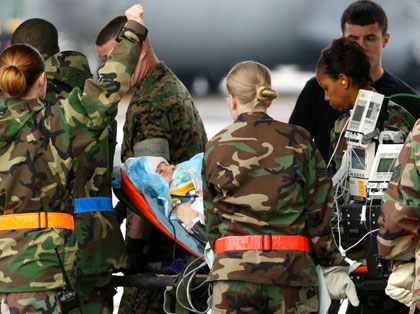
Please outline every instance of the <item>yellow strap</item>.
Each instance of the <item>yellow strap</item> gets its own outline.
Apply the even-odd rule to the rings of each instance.
[[[191,180],[189,183],[182,186],[175,190],[170,191],[170,193],[171,195],[186,196],[190,191],[195,189],[194,184]]]

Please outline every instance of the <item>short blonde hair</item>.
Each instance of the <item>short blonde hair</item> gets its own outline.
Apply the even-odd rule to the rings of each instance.
[[[268,106],[269,101],[277,98],[277,92],[271,88],[271,78],[269,69],[264,65],[254,61],[246,61],[237,64],[232,68],[226,77],[225,82],[227,92],[237,97],[240,102],[245,105],[250,105],[251,109],[257,105],[263,105]]]

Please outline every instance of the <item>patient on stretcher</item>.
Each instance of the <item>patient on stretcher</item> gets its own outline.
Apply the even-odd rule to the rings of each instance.
[[[169,191],[172,202],[172,210],[175,214],[177,220],[187,232],[193,236],[204,245],[207,241],[206,230],[205,232],[203,205],[202,184],[200,174],[197,174],[193,168],[189,168],[183,165],[178,165],[169,164],[164,158],[147,156],[149,164],[150,170],[162,176],[169,183]]]
[[[207,242],[204,220],[202,191],[201,168],[204,153],[199,153],[188,160],[177,165],[169,165],[167,161],[160,157],[149,157],[149,156],[130,158],[122,165],[114,168],[113,188],[118,189],[123,188],[121,172],[130,180],[134,189],[144,196],[155,218],[147,218],[168,235],[180,242],[191,250],[197,256],[202,257],[204,248]],[[128,194],[136,193],[129,189]],[[151,212],[146,209],[147,214]],[[136,202],[134,197],[132,201]]]

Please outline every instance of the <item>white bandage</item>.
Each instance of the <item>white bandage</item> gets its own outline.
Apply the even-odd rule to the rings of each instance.
[[[152,173],[156,173],[156,170],[160,163],[164,162],[164,163],[168,164],[168,162],[163,158],[162,157],[146,156],[146,158],[148,161],[149,166],[150,170]]]

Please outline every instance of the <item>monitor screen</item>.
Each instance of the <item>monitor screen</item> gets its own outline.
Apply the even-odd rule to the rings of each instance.
[[[396,159],[394,158],[384,158],[380,159],[377,169],[377,172],[391,172],[393,169]]]
[[[365,154],[365,150],[363,149],[358,149],[356,148],[352,150],[352,155],[351,153],[352,159],[351,157],[352,168],[355,169],[363,170],[366,169]]]
[[[366,118],[370,119],[375,105],[375,103],[371,102],[370,102],[366,116]]]
[[[362,106],[356,104],[355,111],[352,118],[353,121],[360,122],[361,119],[365,108],[366,107]]]

